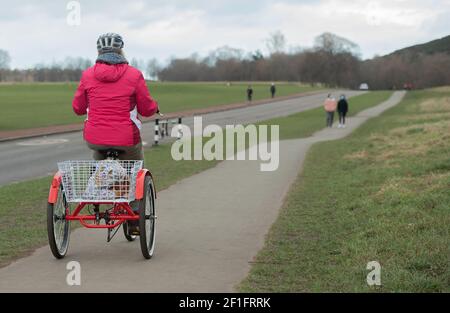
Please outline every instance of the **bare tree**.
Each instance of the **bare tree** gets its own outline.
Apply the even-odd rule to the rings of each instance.
[[[205,61],[211,66],[215,65],[217,61],[223,60],[221,61],[228,60],[242,60],[244,53],[244,51],[240,49],[235,48],[228,46],[222,46],[210,52],[208,56]],[[197,60],[200,58],[196,58]]]
[[[91,66],[92,66],[92,62],[90,59],[86,59],[81,57],[66,57],[64,61],[60,64],[60,67],[64,69],[77,70],[77,69],[84,70]]]
[[[250,58],[251,59],[254,61],[258,61],[264,59],[264,57],[261,51],[259,50],[254,51],[256,52],[251,53]]]
[[[314,47],[318,50],[324,51],[331,54],[346,53],[350,53],[356,56],[360,55],[359,47],[357,44],[347,39],[331,33],[327,32],[315,38],[315,43]]]
[[[11,58],[9,54],[6,50],[1,50],[0,48],[0,69],[9,69],[11,60]]]
[[[270,54],[279,53],[283,52],[286,46],[286,39],[284,35],[281,31],[278,30],[270,34],[270,36],[265,40],[266,46]]]
[[[130,65],[142,71],[146,70],[145,61],[141,60],[142,59],[137,59],[133,57],[130,62]]]
[[[157,59],[156,58],[152,58],[147,62],[146,71],[147,76],[151,79],[157,80],[158,78],[158,73],[161,69],[161,67]]]
[[[167,67],[158,72],[158,77],[163,81],[194,81],[215,80],[209,75],[210,73],[208,65],[204,63],[200,63],[195,60],[189,58],[187,59],[172,59]]]

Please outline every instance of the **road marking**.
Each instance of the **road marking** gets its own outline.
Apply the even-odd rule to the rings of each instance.
[[[17,143],[17,145],[24,146],[31,146],[48,145],[52,145],[65,143],[69,141],[68,139],[57,138],[53,139],[46,138],[42,139],[37,139],[24,141]]]

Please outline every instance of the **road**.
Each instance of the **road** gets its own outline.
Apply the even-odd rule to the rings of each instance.
[[[71,244],[66,259],[58,261],[52,257],[48,247],[39,248],[32,256],[20,260],[0,270],[0,292],[232,292],[237,284],[248,274],[251,261],[263,245],[265,236],[278,215],[287,191],[301,170],[305,155],[311,145],[318,142],[343,138],[348,135],[368,119],[376,116],[400,102],[405,92],[396,92],[388,101],[364,111],[349,119],[347,129],[324,129],[307,138],[280,142],[280,168],[273,172],[261,172],[257,161],[223,161],[216,167],[185,179],[159,193],[157,204],[157,244],[153,260],[146,261],[141,257],[138,242],[129,243],[121,236],[107,245],[105,232],[79,229],[72,233]],[[69,261],[78,261],[81,266],[81,286],[68,286],[66,282],[67,271],[66,266]]]
[[[0,143],[0,185],[32,178],[50,175],[55,172],[57,161],[76,159],[75,160],[91,159],[92,155],[82,140],[81,132],[63,134],[25,140],[19,140]],[[326,92],[322,93],[283,101],[277,101],[267,104],[203,115],[203,125],[210,124],[216,124],[222,126],[229,124],[240,124],[251,123],[276,117],[288,115],[313,108],[322,105]],[[145,123],[142,131],[143,139],[149,147],[153,143],[154,123]],[[349,97],[363,93],[358,91],[334,91],[335,95],[345,92]],[[184,118],[183,123],[189,126],[193,126],[193,118]]]

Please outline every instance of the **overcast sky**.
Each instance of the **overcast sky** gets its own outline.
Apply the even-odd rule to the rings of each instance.
[[[450,0],[292,0],[153,0],[149,1],[131,0],[80,0],[81,12],[81,24],[73,27],[67,23],[67,16],[71,11],[66,8],[70,1],[56,0],[0,0],[0,48],[9,51],[12,59],[12,67],[25,68],[37,64],[63,60],[67,56],[82,56],[94,60],[96,53],[96,40],[99,34],[106,32],[118,32],[124,37],[127,58],[149,59],[154,57],[163,62],[174,56],[184,57],[196,52],[205,55],[215,48],[226,45],[250,51],[258,49],[265,51],[264,39],[272,32],[279,30],[284,33],[289,47],[310,47],[317,35],[329,31],[358,43],[364,58],[369,58],[377,54],[382,55],[403,47],[450,35]]]

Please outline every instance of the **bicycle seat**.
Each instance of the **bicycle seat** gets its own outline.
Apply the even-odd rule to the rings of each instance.
[[[116,149],[106,149],[105,150],[101,150],[98,152],[102,153],[106,158],[118,159],[117,158],[122,154],[126,152],[124,150]]]

